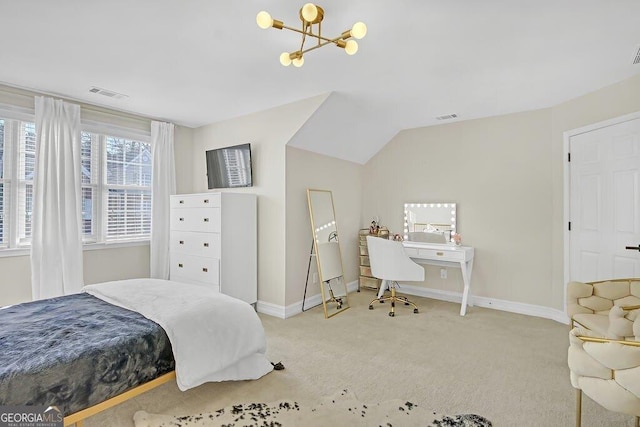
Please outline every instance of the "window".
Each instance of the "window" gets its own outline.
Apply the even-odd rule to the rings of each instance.
[[[151,150],[149,142],[98,132],[82,131],[81,136],[81,148],[82,230],[84,243],[98,243],[148,239],[151,231]],[[36,136],[34,123],[0,117],[0,248],[18,248],[30,245],[33,204],[33,190],[35,170],[35,150]]]
[[[0,117],[0,248],[17,247],[28,245],[31,237],[31,221],[33,201],[33,180],[35,168],[35,126],[33,122],[10,119]]]
[[[106,239],[107,241],[149,236],[151,229],[151,153],[150,144],[132,140],[107,136],[105,140],[106,152],[106,172],[104,188],[106,200],[107,215],[106,224]]]
[[[4,167],[5,163],[4,158],[5,152],[4,145],[4,120],[0,119],[0,247],[3,247],[5,244],[5,223],[4,219],[5,215],[4,210],[5,202],[4,204],[5,193],[4,189],[5,183],[5,178]]]
[[[31,239],[31,230],[33,206],[33,189],[35,170],[35,157],[36,141],[35,124],[27,122],[20,122],[19,129],[19,165],[18,188],[18,225],[19,223],[18,235],[19,241],[23,243],[29,243]]]

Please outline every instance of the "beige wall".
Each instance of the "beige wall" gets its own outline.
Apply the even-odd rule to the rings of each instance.
[[[193,167],[193,129],[180,126],[176,126],[174,134],[174,151],[176,175],[176,194],[182,194],[193,192]]]
[[[149,277],[149,244],[136,246],[89,250],[84,250],[83,255],[84,283],[89,284],[130,278]],[[32,301],[30,259],[29,255],[0,258],[0,306]]]
[[[458,203],[459,232],[463,235],[463,243],[476,247],[476,257],[473,273],[472,294],[486,297],[530,304],[564,310],[564,266],[563,173],[565,162],[563,150],[563,132],[640,110],[640,75],[554,107],[541,110],[402,131],[366,165],[363,180],[363,224],[378,214],[382,222],[396,232],[402,229],[402,203],[409,201],[452,201]],[[440,279],[438,267],[428,267],[425,286],[459,292],[461,285],[461,275],[456,269],[449,269],[449,279]]]
[[[258,194],[258,301],[284,306],[285,298],[285,152],[286,144],[324,100],[327,95],[320,96],[242,117],[197,128],[193,132],[192,175],[192,192],[207,192],[205,150],[251,142],[254,186],[250,188],[233,189],[221,191],[246,192]]]
[[[375,215],[393,232],[401,233],[403,228],[403,203],[408,202],[456,202],[458,206],[458,232],[462,235],[463,243],[476,247],[472,291],[476,295],[547,306],[551,304],[550,277],[551,205],[550,110],[536,111],[402,131],[366,164],[363,180],[363,210],[362,223],[369,223]],[[448,268],[448,279],[440,279],[439,267],[427,266],[426,285],[432,288],[461,292],[462,280],[459,269]]]
[[[0,258],[0,307],[8,305],[30,301],[32,301],[30,260],[29,256],[18,256],[16,257],[8,257]]]
[[[104,281],[143,277],[149,277],[149,244],[144,244],[139,246],[135,246],[90,250],[84,250],[84,280],[86,284],[96,283]],[[24,302],[32,300],[30,259],[28,255],[5,257],[0,258],[0,306]],[[177,185],[178,192],[191,192],[192,180],[191,166],[192,158],[192,129],[178,126],[175,131],[175,149]],[[149,131],[150,120],[118,112],[111,112],[107,109],[81,104],[83,119],[106,121],[114,125]],[[34,109],[34,93],[0,85],[0,103]]]
[[[310,221],[306,192],[307,188],[331,190],[333,196],[345,277],[345,284],[358,279],[358,229],[362,227],[360,223],[362,178],[363,166],[355,163],[337,159],[287,146],[286,153],[286,297],[285,306],[300,302],[303,297],[312,240]],[[307,297],[320,293],[320,287],[310,279],[307,291]],[[316,261],[312,261],[311,272],[317,271]]]
[[[150,266],[149,257],[150,248],[148,244],[137,246],[113,248],[95,250],[85,250],[83,258],[84,278],[85,284],[91,284],[115,280],[149,277]]]

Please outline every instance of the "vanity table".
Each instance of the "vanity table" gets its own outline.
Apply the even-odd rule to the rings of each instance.
[[[468,301],[474,255],[474,248],[467,246],[458,246],[447,244],[442,244],[428,243],[413,241],[402,241],[403,245],[408,256],[418,263],[450,267],[452,266],[461,268],[464,285],[460,313],[461,317],[465,315]]]

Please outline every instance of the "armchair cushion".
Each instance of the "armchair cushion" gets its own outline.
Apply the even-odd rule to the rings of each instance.
[[[605,337],[613,339],[633,339],[640,334],[633,331],[634,321],[640,316],[640,310],[624,310],[620,307],[640,305],[640,279],[616,279],[612,280],[585,283],[574,281],[569,283],[567,289],[567,312],[572,321],[596,333],[601,337]],[[640,323],[637,327],[640,333]]]
[[[623,339],[626,337],[634,337],[633,328],[633,321],[625,317],[627,313],[619,306],[613,306],[609,312],[608,321],[608,328],[605,337],[613,339]]]
[[[581,390],[595,401],[607,409],[636,416],[640,415],[640,347],[613,342],[585,342],[580,337],[597,337],[597,334],[583,328],[573,328],[570,333],[570,345],[568,353],[568,363],[570,370],[570,378],[573,387]]]

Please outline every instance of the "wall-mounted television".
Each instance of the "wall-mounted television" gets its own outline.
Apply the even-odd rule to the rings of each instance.
[[[251,146],[249,143],[239,145],[210,150],[206,151],[206,160],[208,183],[208,189],[244,187],[249,187],[253,186],[252,177]]]

